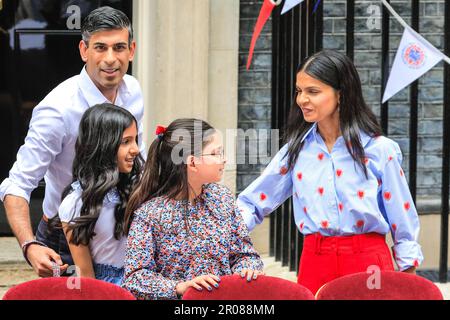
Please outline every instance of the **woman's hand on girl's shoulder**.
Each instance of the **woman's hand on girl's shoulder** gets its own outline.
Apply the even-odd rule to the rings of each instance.
[[[239,272],[235,272],[235,274],[239,275],[243,278],[247,277],[246,278],[249,283],[252,280],[256,280],[259,274],[260,275],[264,275],[266,274],[262,271],[249,269],[243,269]]]
[[[220,277],[210,274],[208,275],[202,275],[187,281],[178,283],[176,287],[176,291],[177,295],[181,296],[185,293],[188,288],[192,287],[199,291],[202,291],[204,287],[206,290],[211,291],[215,288],[219,288]]]

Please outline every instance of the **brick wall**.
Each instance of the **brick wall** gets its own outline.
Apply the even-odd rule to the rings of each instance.
[[[251,36],[262,1],[241,0],[240,33],[239,107],[238,124],[240,128],[270,128],[271,109],[270,105],[271,93],[270,85],[271,55],[271,25],[270,20],[266,25],[257,44],[251,71],[244,70]],[[441,62],[419,80],[419,123],[417,192],[419,196],[427,195],[431,196],[440,194],[442,156],[443,76],[443,63]],[[381,5],[379,1],[360,0],[355,2],[355,64],[360,75],[363,86],[364,97],[375,113],[380,115],[381,79],[381,29],[377,28],[377,13],[381,13]],[[389,137],[398,142],[404,155],[403,166],[408,177],[409,137],[409,89],[408,87],[389,100]],[[324,0],[324,33],[323,42],[324,48],[346,51],[346,1],[339,0],[331,1]],[[420,6],[420,33],[439,49],[443,50],[444,16],[444,0],[422,0]],[[238,165],[237,189],[241,191],[258,176],[264,165]],[[402,35],[403,27],[391,16],[390,31],[390,50],[392,63]],[[411,1],[392,0],[391,3],[395,10],[410,24]],[[245,152],[242,147],[239,152]]]
[[[440,63],[426,74],[419,79],[419,105],[418,109],[419,121],[417,188],[418,195],[436,195],[440,194],[442,155],[443,80],[443,63]],[[373,28],[373,20],[369,21],[382,9],[378,1],[355,1],[355,64],[359,72],[363,86],[364,96],[366,100],[376,114],[380,115],[381,77],[381,29]],[[408,177],[409,157],[409,118],[410,114],[409,99],[409,86],[389,100],[389,137],[398,142],[404,155],[403,166]],[[346,1],[324,1],[324,48],[328,48],[345,51]],[[425,1],[420,2],[419,32],[434,45],[443,51],[444,15],[444,1]],[[404,29],[392,16],[390,22],[390,61],[392,65]],[[411,23],[411,1],[394,1],[390,3],[407,23]]]
[[[262,1],[240,0],[240,34],[239,47],[238,112],[238,127],[244,130],[251,129],[271,129],[271,90],[272,44],[271,38],[272,27],[270,19],[262,31],[255,48],[252,65],[249,71],[246,70],[246,65],[249,48],[254,27],[261,8]],[[266,166],[261,164],[251,164],[247,156],[245,164],[237,164],[237,192],[241,191],[260,175],[261,170]],[[238,144],[238,159],[243,159],[245,155],[248,155],[248,149],[249,143],[254,143],[257,141],[245,141],[240,140]]]

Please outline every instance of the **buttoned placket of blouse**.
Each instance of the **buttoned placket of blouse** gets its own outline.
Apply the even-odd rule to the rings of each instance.
[[[338,207],[339,199],[338,195],[336,191],[337,186],[336,183],[336,175],[335,173],[337,169],[335,163],[335,158],[338,153],[343,140],[342,136],[338,137],[330,153],[323,139],[317,130],[315,133],[315,141],[326,156],[326,158],[329,162],[327,170],[328,172],[326,179],[327,185],[326,192],[325,196],[326,206],[329,210],[335,214],[330,215],[331,222],[334,227],[335,225],[336,234],[340,232],[341,220],[340,215]]]
[[[183,215],[183,219],[185,223],[186,231],[186,236],[192,240],[187,242],[191,244],[190,247],[190,265],[191,269],[195,269],[195,265],[196,261],[195,257],[199,254],[197,248],[206,238],[201,237],[198,233],[194,233],[193,229],[194,225],[198,230],[198,225],[199,215],[198,210],[201,208],[200,201],[195,200],[193,204],[189,201],[185,200],[180,202],[180,205],[184,208],[182,209]]]

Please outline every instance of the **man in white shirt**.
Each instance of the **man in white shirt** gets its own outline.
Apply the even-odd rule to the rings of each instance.
[[[9,224],[23,250],[25,258],[40,277],[55,275],[55,263],[59,266],[57,274],[65,271],[69,265],[73,264],[65,237],[60,229],[48,233],[48,219],[57,216],[63,189],[72,182],[72,164],[74,156],[74,145],[78,135],[78,127],[82,114],[90,107],[100,103],[109,102],[127,109],[134,115],[138,122],[140,150],[144,151],[142,139],[143,100],[138,80],[126,74],[129,64],[133,59],[136,45],[133,39],[133,31],[130,21],[123,12],[109,7],[101,7],[91,12],[85,19],[81,30],[82,36],[79,46],[80,55],[85,64],[80,74],[63,82],[54,89],[35,107],[26,138],[17,155],[17,159],[9,173],[9,177],[4,180],[0,186],[0,198],[4,203]],[[35,240],[31,227],[29,207],[30,195],[44,176],[46,184],[43,205],[43,218],[39,225]]]

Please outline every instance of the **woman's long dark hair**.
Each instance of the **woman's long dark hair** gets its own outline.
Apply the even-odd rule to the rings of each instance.
[[[125,233],[128,234],[135,210],[143,203],[155,197],[164,196],[173,199],[177,199],[188,200],[190,187],[188,181],[186,162],[188,156],[192,155],[197,156],[201,155],[203,147],[210,142],[210,137],[216,132],[214,128],[206,122],[202,120],[189,118],[175,120],[166,128],[166,132],[155,139],[149,149],[147,158],[141,179],[137,184],[128,202],[125,215]]]
[[[122,141],[124,131],[134,123],[138,126],[137,122],[133,115],[125,109],[108,103],[104,103],[91,107],[83,114],[79,128],[79,134],[75,146],[75,157],[73,163],[73,181],[79,181],[82,189],[81,199],[82,203],[80,216],[72,220],[68,225],[68,229],[72,231],[70,242],[76,245],[88,245],[91,238],[95,235],[94,229],[102,208],[104,198],[109,191],[116,187],[121,201],[115,208],[115,221],[114,235],[117,240],[124,234],[123,228],[125,210],[131,190],[141,171],[143,161],[141,155],[136,156],[131,173],[120,173],[118,167],[117,154]],[[63,198],[72,191],[71,184],[65,188],[62,197]]]
[[[317,53],[305,59],[297,69],[297,73],[304,72],[310,76],[330,86],[340,93],[339,104],[339,115],[340,129],[348,151],[354,160],[362,169],[367,177],[367,170],[364,164],[365,153],[359,135],[361,131],[372,137],[381,135],[382,130],[374,114],[365,102],[362,92],[361,83],[357,70],[350,59],[345,55],[337,51],[325,50]],[[296,162],[303,146],[302,139],[313,124],[305,121],[301,110],[297,103],[297,94],[296,92],[293,104],[290,111],[286,128],[286,132],[284,136],[285,142],[289,143],[288,152],[289,156],[288,161],[289,168],[292,169]]]

